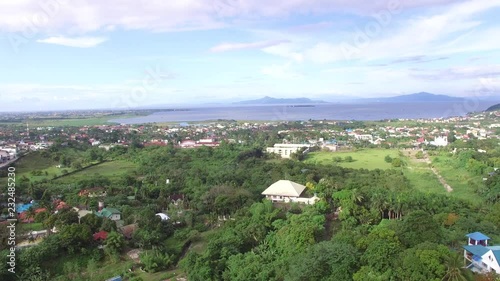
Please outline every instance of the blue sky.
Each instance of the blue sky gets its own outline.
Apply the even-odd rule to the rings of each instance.
[[[332,101],[358,97],[392,96],[423,91],[454,96],[473,97],[496,96],[500,91],[500,22],[497,18],[500,11],[500,0],[453,1],[449,0],[377,0],[373,1],[351,0],[295,0],[291,1],[227,0],[144,1],[130,0],[100,1],[96,0],[0,0],[0,102],[4,111],[64,109],[111,108],[229,102],[266,96],[281,97],[307,97]]]

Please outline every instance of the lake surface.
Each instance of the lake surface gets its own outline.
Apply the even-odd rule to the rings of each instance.
[[[319,104],[308,107],[301,105],[290,106],[284,105],[270,105],[211,107],[186,107],[181,110],[159,111],[147,116],[132,118],[110,120],[110,122],[125,124],[159,123],[168,122],[181,122],[204,121],[221,119],[232,120],[277,121],[316,120],[357,120],[364,121],[402,118],[406,119],[429,118],[437,118],[457,116],[463,116],[469,112],[485,110],[496,102],[470,101],[461,102],[440,102],[432,103],[428,102],[406,103],[385,103],[343,104],[339,103]]]

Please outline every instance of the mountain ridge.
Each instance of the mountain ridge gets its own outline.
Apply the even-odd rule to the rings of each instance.
[[[485,110],[486,112],[499,111],[500,109],[500,103],[498,104],[494,104],[496,105],[491,106]]]
[[[449,95],[442,95],[434,94],[426,92],[415,93],[411,94],[388,97],[374,98],[358,99],[358,101],[382,102],[442,102],[463,101],[464,98],[448,96]]]

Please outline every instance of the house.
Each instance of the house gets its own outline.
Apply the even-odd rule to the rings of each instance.
[[[10,160],[11,158],[10,154],[6,151],[2,150],[0,150],[0,163]]]
[[[65,203],[65,202],[59,199],[53,202],[53,206],[54,205],[56,210],[60,210],[64,209],[69,208],[69,205]]]
[[[292,154],[297,152],[301,149],[304,148],[309,148],[312,146],[309,144],[276,144],[272,147],[268,147],[266,148],[266,152],[279,154],[282,158],[290,158]]]
[[[104,231],[100,231],[98,232],[93,234],[93,237],[94,241],[97,241],[102,240],[100,241],[106,240],[107,236],[108,236],[108,232]]]
[[[136,223],[134,224],[127,225],[120,227],[119,226],[119,231],[122,233],[125,238],[130,239],[131,239],[133,235],[137,230],[138,228],[138,224]]]
[[[121,219],[121,212],[118,210],[114,208],[104,208],[95,214],[99,217],[107,218],[114,221],[117,221]]]
[[[288,180],[280,180],[271,185],[267,189],[262,192],[262,195],[265,195],[267,199],[271,200],[274,202],[283,202],[287,203],[292,202],[296,202],[308,204],[313,204],[320,199],[315,195],[310,198],[304,197],[300,197],[302,196],[306,188],[305,186]]]
[[[439,146],[443,147],[448,145],[448,140],[447,136],[443,136],[439,137],[435,137],[435,140],[430,142],[430,145]]]
[[[373,141],[373,136],[369,134],[358,134],[354,135],[354,136],[356,140],[367,141],[371,141],[369,142]]]
[[[195,147],[196,143],[194,140],[183,140],[185,141],[179,142],[180,147],[183,148],[190,148]]]
[[[81,217],[82,218],[87,215],[93,213],[92,211],[86,210],[82,208],[73,207],[72,209],[76,212],[77,212],[79,221],[80,224]]]
[[[500,267],[499,263],[500,259],[500,246],[488,246],[489,237],[479,232],[475,232],[466,235],[468,238],[468,244],[465,246],[463,246],[464,250],[464,257],[466,261],[466,267],[475,272],[481,273],[485,273],[493,271],[500,275]]]
[[[48,210],[45,208],[39,208],[35,210],[34,211],[33,216],[30,216],[29,212],[28,214],[28,210],[24,211],[18,215],[18,220],[24,223],[33,223],[34,221],[34,216],[35,216],[40,213],[45,212]]]

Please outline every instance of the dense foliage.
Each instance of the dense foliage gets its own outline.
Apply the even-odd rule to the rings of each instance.
[[[480,231],[488,234],[497,242],[500,225],[500,175],[491,175],[480,191],[486,200],[480,207],[447,195],[431,194],[418,191],[399,169],[380,170],[346,169],[336,165],[309,164],[296,160],[278,160],[264,153],[260,146],[223,143],[219,148],[179,149],[171,146],[138,148],[131,146],[128,150],[101,152],[86,150],[71,159],[69,165],[85,156],[89,161],[102,159],[135,162],[137,169],[114,181],[102,176],[88,177],[66,186],[53,181],[32,184],[28,180],[20,189],[49,210],[53,210],[52,199],[61,198],[72,205],[88,205],[95,210],[97,203],[95,199],[78,196],[80,190],[92,187],[103,187],[107,192],[106,205],[121,209],[124,224],[138,224],[138,230],[126,240],[117,232],[115,223],[89,214],[79,221],[75,212],[68,208],[54,214],[35,216],[36,221],[60,229],[38,245],[21,250],[18,255],[19,276],[24,276],[26,280],[69,280],[76,277],[70,273],[74,268],[92,267],[94,263],[109,259],[117,259],[124,249],[137,248],[144,250],[140,257],[141,268],[150,273],[172,268],[178,264],[192,280],[464,280],[471,277],[456,260],[466,233]],[[315,194],[323,199],[313,206],[276,204],[262,199],[260,194],[267,186],[282,178],[305,184],[309,195]],[[455,154],[456,164],[476,170],[479,163],[487,166],[499,156],[491,154],[486,158],[463,149]],[[52,260],[72,255],[85,257],[83,264],[66,263],[66,269],[52,265]],[[102,229],[110,233],[105,241],[94,241],[91,235]],[[174,206],[169,199],[172,194],[183,194],[185,198],[181,206]],[[12,280],[3,262],[0,273],[0,280]],[[171,219],[166,222],[154,214],[168,211]],[[194,251],[190,246],[197,243],[201,246]],[[48,156],[59,155],[55,148]],[[97,245],[105,245],[106,251],[99,250]],[[394,164],[395,159],[385,157]],[[80,275],[83,280],[90,275]],[[340,159],[349,163],[352,159]]]

